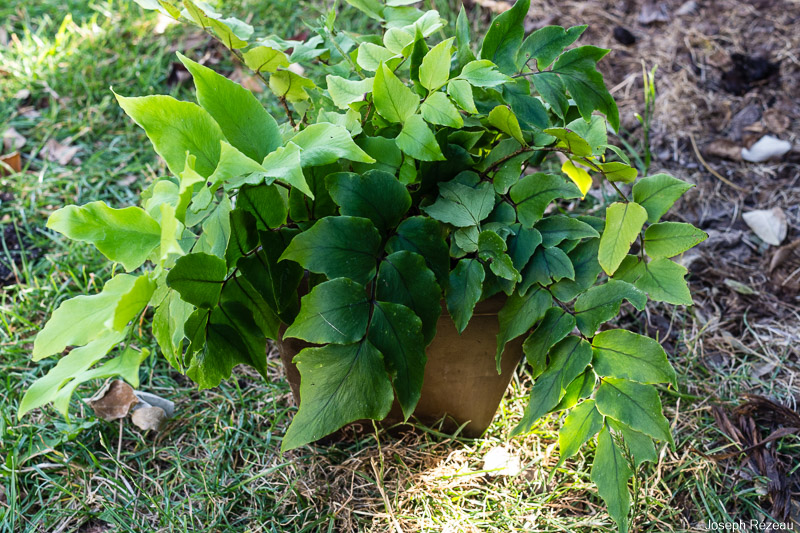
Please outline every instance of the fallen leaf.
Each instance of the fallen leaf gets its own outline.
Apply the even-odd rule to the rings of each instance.
[[[165,413],[167,418],[171,418],[174,414],[175,408],[175,404],[171,401],[151,393],[140,391],[134,391],[134,393],[140,401],[142,405],[150,407],[160,407]]]
[[[133,184],[138,180],[137,176],[133,174],[129,174],[118,180],[117,181],[117,185],[124,187],[128,187]]]
[[[781,157],[791,150],[792,145],[788,141],[784,141],[770,135],[766,135],[760,139],[749,149],[743,147],[741,155],[744,160],[751,162],[763,162],[775,158]]]
[[[119,380],[115,380],[105,384],[93,397],[86,400],[97,416],[107,421],[117,420],[126,417],[133,406],[140,402],[136,396],[132,387],[124,381]]]
[[[484,462],[483,469],[491,476],[513,476],[518,474],[521,470],[521,462],[519,457],[515,455],[508,449],[504,447],[492,447],[484,456]]]
[[[676,16],[683,16],[693,14],[697,11],[698,6],[697,2],[693,0],[689,0],[680,6],[675,13]]]
[[[730,136],[734,141],[740,141],[742,138],[742,134],[744,129],[760,120],[762,116],[761,107],[755,104],[751,104],[744,107],[734,115],[729,124]]]
[[[49,139],[45,144],[41,151],[41,155],[48,160],[57,163],[62,166],[69,164],[80,149],[78,146],[71,146],[63,144],[53,139]]]
[[[140,407],[134,410],[131,414],[131,420],[134,425],[145,431],[151,430],[158,431],[166,420],[167,418],[165,411],[160,407],[150,406],[152,407]]]
[[[764,113],[763,118],[764,123],[768,131],[769,131],[773,134],[780,134],[786,131],[789,127],[791,122],[789,116],[785,113],[775,108],[770,108]]]
[[[718,139],[713,141],[705,147],[704,151],[707,156],[716,157],[733,160],[741,160],[742,147],[737,143],[728,139]]]
[[[745,213],[742,216],[743,220],[758,237],[766,243],[777,247],[786,237],[788,229],[787,219],[783,211],[780,207],[776,207],[770,210],[756,210]]]
[[[754,295],[759,293],[749,286],[745,284],[735,280],[729,279],[725,279],[724,284],[736,292],[740,294],[747,295]]]
[[[26,138],[20,134],[13,128],[8,128],[3,134],[2,138],[3,140],[3,147],[6,152],[12,152],[18,150],[24,146],[26,142]]]
[[[21,158],[19,152],[15,152],[7,155],[0,156],[0,176],[5,176],[13,173],[17,173],[21,172]]]
[[[800,238],[794,241],[777,249],[773,255],[770,264],[769,271],[772,272],[792,256],[795,251],[800,245]]]
[[[665,22],[669,21],[669,17],[666,5],[664,2],[655,2],[648,0],[643,3],[638,19],[638,22],[645,25],[649,25],[656,22]]]

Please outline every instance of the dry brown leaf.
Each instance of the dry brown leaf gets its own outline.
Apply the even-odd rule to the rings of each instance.
[[[64,166],[70,163],[80,149],[81,147],[65,145],[54,139],[49,139],[45,144],[41,151],[42,156],[46,159]]]
[[[789,116],[785,113],[775,108],[770,108],[763,114],[763,119],[766,129],[771,133],[776,135],[785,132],[789,127],[791,123]]]
[[[733,160],[741,160],[741,146],[737,143],[728,139],[716,139],[706,146],[704,151],[707,156],[716,157]]]
[[[131,420],[134,425],[145,431],[151,430],[158,431],[166,420],[167,418],[165,411],[161,407],[153,406],[136,408],[131,414]]]
[[[140,391],[134,391],[138,399],[139,399],[143,406],[151,407],[153,406],[162,408],[165,412],[167,418],[171,418],[173,416],[175,409],[175,404],[171,401],[151,393]]]
[[[772,272],[792,256],[795,251],[800,245],[800,238],[790,243],[777,249],[773,255],[770,264],[769,271]]]
[[[120,380],[116,380],[105,384],[94,396],[86,401],[94,411],[97,416],[107,421],[117,420],[126,417],[133,406],[140,402],[135,394],[133,388],[128,384]]]
[[[2,138],[3,140],[3,147],[6,152],[12,152],[18,150],[24,146],[26,142],[26,138],[20,134],[13,128],[8,128],[3,134]]]
[[[744,221],[757,236],[763,241],[768,244],[776,246],[780,245],[787,235],[788,227],[787,220],[784,212],[779,206],[769,210],[764,209],[751,211],[743,214],[742,217]]]
[[[0,176],[5,176],[13,173],[17,173],[21,172],[21,158],[19,152],[15,152],[7,155],[0,156]]]

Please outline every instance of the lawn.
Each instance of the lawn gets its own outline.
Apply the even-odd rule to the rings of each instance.
[[[163,360],[146,324],[138,329],[137,345],[154,353],[141,367],[141,389],[176,401],[176,416],[158,433],[140,431],[130,424],[99,421],[78,397],[90,397],[100,383],[81,387],[66,421],[49,407],[17,420],[16,411],[24,390],[57,362],[30,362],[32,338],[59,303],[75,295],[96,292],[113,273],[94,247],[69,242],[44,227],[48,214],[60,206],[102,199],[116,208],[136,204],[138,193],[167,168],[154,154],[143,132],[124,116],[109,88],[123,95],[169,94],[182,99],[192,99],[191,79],[176,64],[176,50],[203,62],[251,87],[258,86],[209,37],[181,25],[171,25],[131,1],[69,2],[8,0],[0,7],[0,132],[17,132],[23,168],[17,173],[0,172],[0,457],[0,532],[207,531],[614,531],[590,480],[591,450],[576,456],[549,479],[558,457],[556,417],[542,419],[529,436],[507,441],[506,436],[523,414],[526,372],[516,375],[486,436],[472,441],[424,427],[397,437],[393,432],[344,430],[334,441],[280,454],[280,438],[296,410],[277,355],[270,354],[271,381],[241,367],[220,387],[202,392]],[[754,444],[781,423],[768,403],[743,396],[753,392],[794,410],[798,399],[797,302],[773,282],[752,273],[770,261],[765,247],[757,241],[749,253],[715,268],[713,248],[706,248],[691,270],[698,306],[671,310],[658,306],[626,316],[627,325],[660,336],[678,373],[681,392],[663,390],[662,399],[677,442],[675,449],[661,448],[657,465],[646,464],[635,476],[636,531],[694,531],[707,521],[782,520],[781,509],[800,516],[800,441],[795,434],[779,438],[754,453],[719,459],[709,456],[738,449],[726,420],[743,427]],[[740,182],[749,192],[733,192],[696,164],[687,138],[712,141],[714,105],[705,89],[687,90],[683,55],[662,56],[678,38],[641,28],[646,38],[640,52],[667,70],[654,128],[655,164],[698,184],[677,217],[719,232],[747,230],[734,208],[785,205],[794,232],[798,226],[797,161],[775,166],[721,162],[731,180],[762,174],[786,184],[782,198]],[[259,34],[300,35],[322,6],[316,1],[236,0],[223,2],[220,8],[253,24]],[[642,110],[640,59],[614,44],[609,85],[617,85],[627,142],[641,150],[632,115]],[[484,455],[501,446],[520,462],[519,473],[510,476],[484,471]],[[610,23],[589,7],[558,19],[558,25],[591,19],[602,32]],[[337,24],[357,33],[370,26],[354,9],[345,6]],[[469,2],[472,25],[483,29],[490,16],[490,2]],[[786,80],[798,79],[796,62],[781,43],[773,52],[786,60]],[[431,3],[452,22],[460,2],[439,0]],[[268,110],[280,118],[278,103],[267,90],[258,93]],[[779,6],[770,12],[778,32],[787,30]],[[729,115],[745,105],[742,98],[728,97]],[[539,7],[544,20],[559,8],[544,1]],[[797,116],[786,134],[798,141]],[[780,87],[765,88],[764,99],[780,92]],[[782,268],[796,268],[793,257]],[[619,20],[636,20],[627,12]],[[672,23],[664,33],[678,32]]]

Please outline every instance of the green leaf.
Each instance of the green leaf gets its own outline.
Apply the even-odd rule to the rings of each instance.
[[[227,274],[227,267],[225,261],[216,256],[203,253],[192,253],[178,259],[176,263],[167,276],[167,283],[169,287],[179,292],[184,301],[203,308],[213,308],[217,306],[223,283]]]
[[[410,115],[406,120],[400,133],[395,140],[398,147],[406,154],[420,161],[442,161],[446,159],[442,153],[441,149],[433,133],[420,115]]]
[[[605,85],[602,75],[596,69],[596,63],[610,51],[592,46],[582,46],[565,51],[553,65],[552,71],[561,75],[562,81],[578,106],[581,116],[588,121],[591,117],[593,111],[598,110],[606,116],[609,123],[615,131],[619,131],[619,112],[617,106]]]
[[[240,188],[237,197],[237,210],[243,210],[253,215],[255,219],[257,229],[264,231],[285,224],[287,215],[287,208],[285,196],[275,184],[269,185],[264,184],[257,186],[244,186]]]
[[[397,123],[404,123],[415,113],[419,106],[420,98],[395,75],[385,64],[381,64],[376,73],[373,86],[373,99],[377,112],[384,118],[390,122]]]
[[[415,88],[420,87],[417,92],[422,93],[424,92],[419,82],[420,68],[421,64],[428,52],[429,48],[419,28],[417,28],[413,39],[413,43],[410,47],[410,53],[408,54],[409,66],[409,76],[411,80],[415,84]]]
[[[320,123],[309,126],[295,135],[290,141],[302,148],[300,155],[302,167],[320,166],[336,162],[340,158],[363,163],[372,163],[376,161],[355,144],[348,130],[340,126],[328,123]]]
[[[566,93],[566,88],[560,77],[554,73],[548,71],[537,73],[532,79],[535,88],[544,101],[550,105],[555,114],[564,119],[569,108],[569,102]]]
[[[248,280],[242,275],[236,275],[223,289],[221,297],[222,306],[229,306],[230,301],[242,305],[249,311],[250,315],[264,337],[271,339],[277,339],[279,334],[280,318]]]
[[[375,303],[373,315],[368,334],[369,341],[382,353],[387,367],[392,375],[394,387],[406,421],[413,412],[420,398],[426,360],[424,340],[422,334],[422,322],[407,306],[381,301]]]
[[[597,374],[604,377],[622,378],[641,383],[676,383],[675,371],[669,363],[665,352],[661,346],[656,340],[621,329],[602,331],[593,338],[592,345],[594,354],[593,367]]]
[[[545,247],[553,247],[565,240],[576,240],[586,238],[599,237],[600,235],[592,226],[578,219],[562,215],[553,215],[540,220],[536,224],[536,228],[542,236],[542,245]]]
[[[590,396],[594,391],[597,380],[597,376],[591,368],[587,369],[566,386],[564,393],[559,403],[553,410],[553,412],[561,410],[571,409],[580,401]]]
[[[522,346],[528,363],[531,367],[531,374],[535,380],[546,368],[546,357],[551,347],[565,338],[575,327],[575,318],[560,307],[551,307],[546,312],[542,320],[526,339]]]
[[[583,168],[577,165],[571,160],[567,160],[563,162],[561,169],[578,187],[582,194],[581,198],[583,199],[591,187],[592,185],[592,179],[588,172]]]
[[[461,259],[450,274],[449,279],[449,287],[446,294],[447,308],[459,333],[463,332],[472,316],[475,306],[480,299],[482,292],[482,286],[485,276],[485,271],[480,262],[474,259]]]
[[[511,81],[513,79],[497,70],[497,65],[485,59],[468,62],[463,68],[458,78],[466,81],[475,87],[495,87]]]
[[[652,300],[664,302],[676,305],[694,305],[685,277],[688,271],[685,267],[666,258],[659,258],[644,264],[641,277],[635,283],[637,288],[647,293]]]
[[[557,406],[564,394],[567,386],[584,371],[591,361],[591,348],[588,342],[574,336],[569,336],[554,346],[550,352],[550,363],[547,368],[536,380],[531,390],[529,402],[518,425],[512,431],[511,436],[529,432],[537,420]]]
[[[539,287],[535,287],[524,295],[514,292],[507,300],[505,304],[498,314],[499,326],[499,332],[497,336],[496,364],[499,374],[501,357],[507,343],[525,333],[538,321],[544,316],[546,311],[551,307],[552,299],[547,291]]]
[[[617,523],[620,533],[628,533],[628,516],[630,508],[630,495],[628,491],[628,481],[632,473],[625,459],[617,447],[608,429],[604,427],[598,437],[598,442],[591,471],[591,478],[597,487],[599,496],[605,501],[610,516]]]
[[[291,141],[284,147],[280,147],[266,157],[261,165],[265,168],[264,176],[270,178],[276,178],[283,183],[291,186],[313,199],[314,195],[305,179],[302,168],[303,164],[303,156],[298,145]],[[334,148],[341,153],[352,149],[345,140],[337,138],[338,148]],[[313,151],[315,147],[311,144],[315,141],[309,137],[303,139],[309,143],[308,148]],[[308,158],[321,156],[320,152],[304,154]]]
[[[292,103],[297,103],[309,99],[309,95],[306,89],[312,89],[316,87],[313,81],[288,70],[279,70],[271,75],[269,79],[269,86],[272,92],[280,99],[284,99]]]
[[[480,58],[489,60],[497,64],[500,70],[507,74],[514,74],[517,70],[516,59],[525,32],[524,23],[530,4],[530,0],[517,0],[512,8],[502,13],[493,19],[491,25],[484,38],[480,53]]]
[[[59,232],[71,239],[94,244],[102,254],[110,260],[121,263],[127,271],[132,271],[142,265],[150,255],[161,243],[161,229],[158,223],[141,208],[133,206],[121,209],[110,208],[103,201],[95,201],[82,206],[66,206],[54,212],[48,219],[47,227]]]
[[[32,356],[34,362],[62,351],[68,346],[82,346],[100,337],[108,331],[107,320],[114,312],[122,297],[134,287],[137,277],[120,273],[105,284],[101,293],[93,295],[81,295],[61,303],[35,338]]]
[[[452,79],[447,86],[447,93],[460,108],[469,113],[477,114],[478,110],[475,106],[472,89],[472,85],[468,81],[460,79]]]
[[[524,292],[527,288],[536,283],[546,286],[562,279],[574,279],[575,275],[574,268],[568,256],[564,251],[557,247],[545,248],[539,247],[534,254],[530,262],[522,272],[523,283],[519,289]]]
[[[439,184],[440,194],[435,203],[422,208],[428,215],[437,220],[459,227],[476,226],[490,214],[494,207],[494,191],[490,183],[482,182],[473,187],[453,181]]]
[[[282,453],[322,438],[346,424],[361,419],[383,419],[390,410],[394,396],[391,383],[385,369],[382,354],[366,339],[358,343],[346,345],[329,345],[317,348],[306,348],[297,355],[294,360],[301,374],[300,407],[284,437],[281,446]]]
[[[657,222],[682,195],[694,185],[673,177],[667,174],[657,174],[640,179],[633,187],[633,200],[647,210],[648,222],[653,223]]]
[[[407,47],[415,42],[415,35],[405,29],[397,27],[393,27],[386,31],[383,38],[384,45],[391,53],[398,55],[407,55]]]
[[[456,128],[461,128],[463,125],[463,119],[461,115],[443,92],[436,92],[431,94],[422,104],[420,110],[423,118],[430,123]]]
[[[192,75],[196,88],[198,102],[216,121],[226,139],[249,158],[260,162],[271,152],[281,145],[281,136],[276,122],[249,90],[206,67],[201,65],[178,53],[179,59]]]
[[[167,296],[156,309],[153,318],[152,329],[153,335],[158,343],[163,355],[172,367],[181,372],[185,370],[182,363],[183,353],[184,325],[193,309],[192,305],[182,301],[178,292],[170,289]]]
[[[373,86],[374,78],[368,78],[361,80],[355,81],[332,75],[327,75],[326,80],[327,88],[332,100],[337,107],[341,109],[349,109],[349,104],[363,100],[365,93],[372,92]]]
[[[280,257],[297,231],[293,229],[285,228],[278,231],[260,232],[261,251],[239,261],[238,266],[245,278],[257,291],[273,311],[280,316],[285,323],[292,323],[296,311],[298,287],[304,273],[303,267],[292,261],[278,261]]]
[[[378,272],[376,296],[378,300],[390,302],[403,305],[411,309],[422,321],[422,331],[425,345],[429,345],[435,335],[437,322],[441,312],[442,291],[436,282],[434,274],[427,268],[424,258],[416,253],[405,251],[398,251],[389,255],[382,261]]]
[[[613,182],[632,183],[638,175],[638,171],[629,165],[621,162],[615,162],[601,163],[595,163],[602,172],[606,179]]]
[[[285,53],[281,51],[265,46],[257,46],[243,53],[243,56],[246,66],[257,73],[262,72],[275,73],[279,68],[288,67],[290,63]]]
[[[575,455],[584,444],[601,430],[603,426],[603,416],[597,411],[594,400],[586,400],[572,410],[566,418],[558,436],[560,455],[556,468],[560,466],[569,458]]]
[[[628,253],[632,244],[638,237],[647,218],[647,211],[639,204],[631,202],[615,202],[606,209],[606,223],[600,242],[598,254],[598,261],[605,272],[609,275],[613,274]]]
[[[258,231],[255,217],[249,212],[243,209],[237,208],[230,212],[231,229],[232,227],[231,236],[225,253],[225,257],[228,267],[234,267],[239,259],[247,255],[258,246]]]
[[[499,277],[505,279],[518,282],[522,280],[520,274],[514,267],[511,258],[505,253],[507,246],[503,238],[495,232],[491,230],[485,230],[480,233],[478,239],[478,253],[481,260],[487,262],[492,272]]]
[[[592,287],[578,297],[574,305],[575,314],[579,330],[586,336],[593,336],[601,324],[613,318],[618,314],[623,300],[628,300],[637,310],[643,310],[647,302],[647,298],[644,293],[629,283],[611,278],[606,283]]]
[[[215,170],[206,180],[194,172],[187,162],[187,167],[181,175],[182,180],[188,176],[192,181],[196,179],[195,175],[202,178],[195,183],[206,181],[211,182],[210,187],[215,190],[222,184],[226,190],[240,186],[245,183],[260,183],[264,181],[267,169],[228,143],[224,141],[221,144],[221,149],[219,161]]]
[[[567,124],[566,128],[578,134],[590,147],[593,155],[602,157],[608,144],[607,127],[607,121],[601,116],[593,114],[589,120],[578,118]]]
[[[597,252],[599,245],[599,239],[589,239],[578,244],[568,255],[576,273],[574,281],[572,280],[564,279],[554,284],[550,288],[551,292],[562,302],[567,302],[573,300],[578,294],[594,285],[597,278],[602,269],[597,260]]]
[[[597,408],[602,414],[629,426],[634,430],[663,441],[672,442],[669,425],[662,412],[662,406],[657,391],[652,385],[640,384],[617,378],[607,378],[602,381],[596,393]]]
[[[417,253],[425,258],[426,264],[435,275],[438,283],[442,288],[447,286],[450,267],[450,256],[447,244],[442,236],[442,227],[437,221],[427,217],[417,216],[404,219],[397,228],[394,235],[389,240],[386,246],[387,253],[392,253],[403,250]]]
[[[511,228],[516,233],[508,238],[508,254],[511,258],[515,269],[521,272],[528,263],[536,249],[541,243],[541,235],[536,229],[522,227],[515,223]]]
[[[690,224],[675,222],[664,222],[651,225],[645,230],[644,239],[644,244],[647,255],[655,259],[673,257],[680,254],[702,242],[708,238],[708,234]]]
[[[334,216],[321,219],[309,229],[293,238],[279,260],[291,260],[313,272],[324,274],[330,279],[341,277],[347,277],[358,283],[365,284],[374,277],[381,239],[380,234],[370,220],[364,218],[347,216]]]
[[[126,333],[94,329],[91,333],[103,333],[84,345],[72,350],[58,361],[56,365],[44,376],[36,380],[25,392],[19,406],[18,414],[20,418],[30,411],[55,400],[60,390],[70,379],[80,375],[101,359],[117,344],[123,341]],[[82,327],[82,321],[71,309],[70,326],[77,328]],[[37,356],[35,344],[34,353],[34,360],[39,360],[42,356]],[[37,337],[37,342],[45,332],[48,326]],[[91,298],[83,296],[77,298]]]
[[[432,48],[425,56],[420,66],[419,75],[419,80],[422,86],[429,90],[430,92],[434,92],[447,83],[449,76],[453,45],[454,38],[452,37],[441,42]]]
[[[230,234],[230,219],[229,214],[231,210],[231,202],[225,194],[220,202],[202,224],[202,232],[193,249],[193,252],[203,252],[223,258],[227,247]]]
[[[538,172],[523,177],[519,182],[512,186],[509,192],[512,200],[516,203],[517,214],[520,221],[525,227],[531,227],[543,216],[545,209],[557,198],[570,199],[581,197],[581,192],[575,185],[558,176]]]
[[[326,179],[331,197],[340,207],[341,215],[369,218],[380,231],[385,232],[397,226],[411,205],[411,197],[406,189],[393,175],[377,170],[366,172],[363,176],[352,173],[341,172],[328,175]]]
[[[220,127],[207,111],[194,103],[179,101],[169,96],[157,95],[127,98],[115,93],[115,97],[122,108],[138,125],[144,129],[155,150],[165,160],[172,174],[179,175],[184,169],[187,151],[196,158],[195,170],[204,177],[210,176],[216,168],[220,153],[220,144],[225,138]]]
[[[470,23],[463,5],[460,8],[456,23],[456,28],[455,32],[456,40],[456,58],[457,68],[460,69],[468,63],[476,59],[470,45]]]
[[[347,3],[366,14],[369,17],[381,22],[383,21],[383,17],[384,7],[383,3],[378,0],[346,0]]]
[[[376,81],[378,76],[382,69],[382,63],[388,63],[393,66],[400,62],[399,56],[386,48],[369,42],[364,42],[359,45],[356,61],[359,66],[368,71],[372,72],[376,72]]]
[[[301,299],[300,311],[293,323],[285,330],[284,337],[297,338],[316,344],[334,343],[339,344],[347,344],[359,341],[365,335],[370,312],[370,306],[364,286],[345,278],[338,278],[318,285],[308,294]]]
[[[557,138],[559,141],[555,146],[566,149],[569,152],[574,155],[583,157],[592,155],[592,149],[588,142],[580,135],[574,131],[564,128],[550,128],[543,131],[547,134]]]
[[[587,25],[571,27],[567,30],[559,26],[546,26],[535,31],[526,38],[519,51],[517,65],[519,69],[533,58],[537,61],[538,70],[543,70],[552,64],[565,48],[575,42],[585,30]]]
[[[132,287],[122,295],[114,309],[112,316],[106,322],[107,329],[119,331],[123,330],[128,323],[137,318],[148,304],[156,288],[156,283],[148,274],[137,277]]]
[[[655,463],[657,462],[657,455],[652,438],[639,432],[633,430],[629,427],[612,419],[608,419],[609,426],[617,433],[622,435],[624,441],[628,449],[634,460],[634,465],[637,469],[643,462],[649,461]]]
[[[510,105],[523,130],[536,130],[546,128],[551,124],[546,110],[543,103],[537,98],[531,96],[529,80],[522,78],[518,78],[512,83],[508,83],[503,86],[503,100]]]
[[[488,116],[489,123],[497,128],[501,131],[509,135],[523,145],[526,144],[517,118],[508,106],[500,105],[492,109]]]

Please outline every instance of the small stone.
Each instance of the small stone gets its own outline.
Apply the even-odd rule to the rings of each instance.
[[[791,150],[792,146],[788,141],[781,140],[771,135],[766,135],[760,139],[748,149],[743,147],[741,154],[744,160],[757,163],[781,157]]]
[[[613,30],[613,38],[621,44],[628,46],[635,44],[636,40],[635,35],[625,28],[621,26],[616,26]]]

